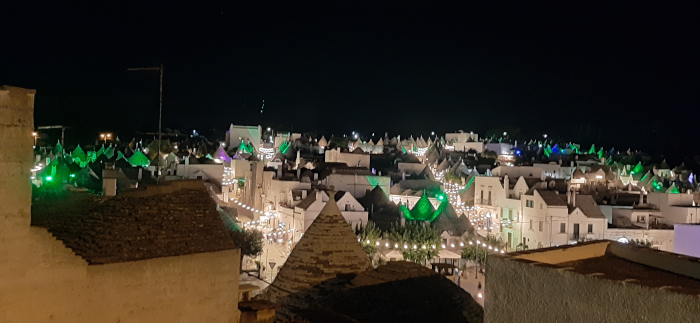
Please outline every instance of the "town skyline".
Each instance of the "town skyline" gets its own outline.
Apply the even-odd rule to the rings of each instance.
[[[409,4],[399,8],[386,5],[376,7],[300,4],[253,6],[205,3],[195,8],[160,4],[111,6],[96,3],[83,7],[46,5],[25,11],[21,4],[11,4],[17,14],[0,22],[8,29],[29,15],[53,27],[28,26],[28,33],[8,35],[8,41],[18,45],[2,53],[4,82],[37,90],[36,115],[38,125],[71,124],[79,139],[98,131],[131,132],[153,132],[157,130],[158,75],[128,72],[126,68],[165,64],[163,126],[172,129],[224,129],[228,122],[293,127],[294,131],[315,130],[322,134],[359,132],[421,133],[472,130],[483,133],[495,127],[517,127],[524,133],[552,133],[573,141],[636,149],[680,157],[699,154],[700,142],[683,136],[700,103],[694,89],[700,68],[696,58],[700,29],[692,20],[698,9],[696,5],[671,3],[662,7],[638,6],[634,15],[621,5],[478,5],[466,4],[431,7]],[[333,123],[327,122],[327,115],[344,114]],[[259,112],[265,99],[264,114]]]

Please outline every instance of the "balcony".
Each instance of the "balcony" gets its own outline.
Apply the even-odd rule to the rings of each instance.
[[[492,199],[475,199],[475,204],[487,205],[491,206],[495,206],[494,200]]]

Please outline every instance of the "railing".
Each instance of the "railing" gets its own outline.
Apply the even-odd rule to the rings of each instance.
[[[490,199],[475,199],[475,204],[479,204],[486,205],[494,206],[495,205],[494,200]]]

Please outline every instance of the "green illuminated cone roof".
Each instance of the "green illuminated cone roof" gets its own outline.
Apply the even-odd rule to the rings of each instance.
[[[87,161],[87,156],[80,146],[79,144],[71,154],[72,159],[73,158],[76,163],[83,163]]]
[[[309,289],[313,286],[331,278],[335,278],[338,274],[359,273],[373,268],[370,260],[359,242],[350,224],[345,220],[334,199],[330,198],[317,217],[297,243],[273,282],[267,289],[264,297],[273,302],[278,302],[282,298],[290,294]],[[329,196],[334,196],[334,192],[330,191]]]
[[[107,149],[104,150],[104,155],[110,159],[114,156],[114,148],[111,144]]]
[[[52,152],[56,155],[58,155],[62,154],[63,150],[63,148],[59,141],[58,141],[54,149],[54,152]]]
[[[639,174],[643,172],[643,170],[644,170],[642,165],[641,162],[637,162],[639,163],[630,171],[630,174]]]
[[[129,159],[129,163],[133,166],[135,167],[139,166],[143,167],[147,167],[150,165],[150,161],[147,156],[146,156],[142,153],[140,149],[137,149],[134,153]]]

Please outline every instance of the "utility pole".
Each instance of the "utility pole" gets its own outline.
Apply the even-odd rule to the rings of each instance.
[[[160,155],[161,150],[162,132],[162,105],[163,83],[163,79],[164,67],[162,63],[159,67],[134,68],[128,68],[127,71],[151,71],[155,70],[160,71],[160,86],[159,109],[159,117],[158,140],[158,173],[157,182],[160,183],[161,173],[161,161],[162,159]]]

